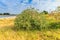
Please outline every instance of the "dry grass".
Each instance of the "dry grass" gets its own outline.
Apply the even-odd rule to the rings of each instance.
[[[15,31],[11,29],[6,29],[8,30],[4,29],[6,30],[2,29],[4,30],[0,30],[0,40],[60,40],[60,31],[59,33],[60,28],[59,30],[55,30],[43,31]]]
[[[10,25],[10,27],[14,26],[14,21],[15,17],[11,17],[13,18],[0,18],[0,27],[7,27],[5,26],[9,27]]]
[[[12,29],[8,28],[2,28],[4,29],[0,29],[0,40],[60,40],[60,29],[50,30],[37,31],[28,31],[30,32],[26,31],[16,31]],[[14,21],[15,17],[11,17],[13,18],[0,18],[0,27],[10,27],[14,26]],[[57,21],[55,17],[53,16],[48,15],[50,16],[48,16],[47,14],[48,18],[47,17],[48,20],[53,19],[52,22],[60,22],[58,21],[60,20]]]

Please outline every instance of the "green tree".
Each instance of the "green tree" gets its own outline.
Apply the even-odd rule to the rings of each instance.
[[[3,15],[10,15],[10,13],[3,13]]]
[[[48,12],[44,10],[44,11],[40,13],[44,14],[48,14]]]

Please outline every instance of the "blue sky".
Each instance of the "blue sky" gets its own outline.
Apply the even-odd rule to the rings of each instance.
[[[35,8],[40,10],[40,11],[44,10],[49,11],[55,10],[57,6],[60,6],[60,0],[0,0],[0,13],[8,12],[12,14],[17,14],[21,12],[25,9],[31,6]]]

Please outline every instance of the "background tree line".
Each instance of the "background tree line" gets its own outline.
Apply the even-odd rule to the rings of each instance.
[[[10,13],[0,13],[0,15],[10,15]]]

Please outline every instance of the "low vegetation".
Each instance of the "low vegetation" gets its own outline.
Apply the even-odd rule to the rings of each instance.
[[[17,16],[14,22],[15,22],[15,28],[18,30],[22,30],[20,29],[27,30],[44,30],[48,29],[52,28],[50,29],[55,28],[53,29],[57,28],[55,29],[60,28],[60,23],[56,21],[54,23],[53,21],[57,19],[55,18],[54,20],[55,15],[54,17],[49,14],[47,13],[49,12],[44,11],[40,13],[37,11],[33,9],[26,9],[28,10],[24,10],[21,14],[17,15]],[[47,14],[49,17],[53,17],[49,19],[47,19]]]
[[[27,10],[25,10],[22,13],[16,16],[16,18],[14,17],[14,18],[3,18],[3,19],[0,19],[0,26],[2,27],[0,28],[0,40],[60,40],[60,32],[59,32],[60,31],[60,16],[59,13],[51,13],[50,15],[47,11],[44,11],[40,13],[40,12],[38,12],[37,10],[34,9],[27,9]],[[12,28],[11,26],[13,26]],[[1,25],[2,25],[2,26]],[[5,26],[4,26],[5,25]]]

